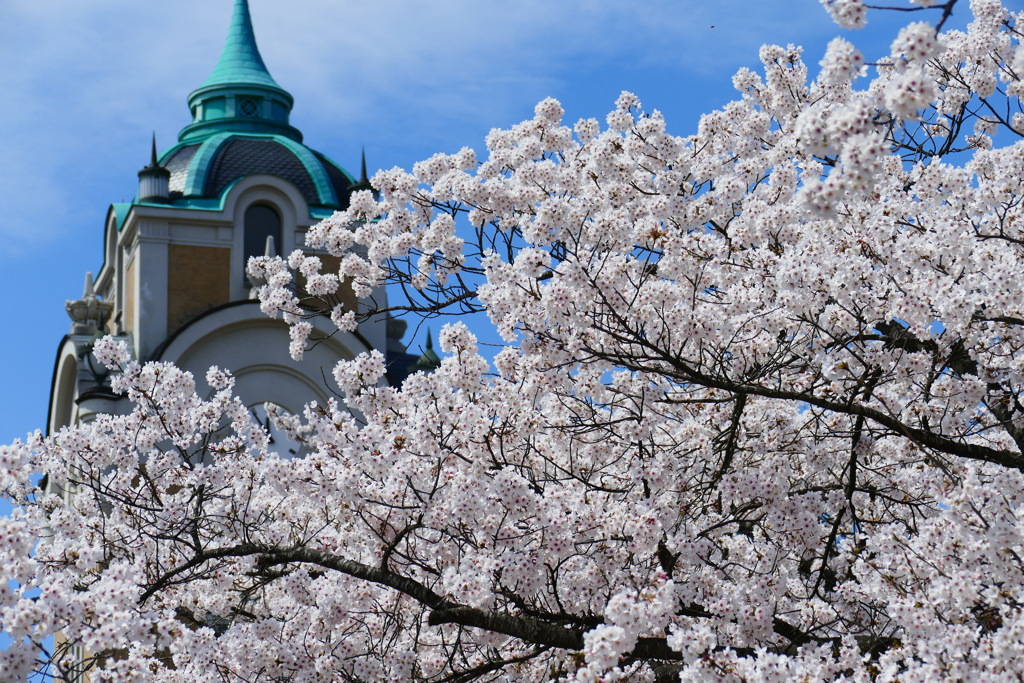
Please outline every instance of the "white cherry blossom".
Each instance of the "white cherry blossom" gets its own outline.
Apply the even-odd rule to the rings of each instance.
[[[1020,139],[1022,62],[1017,17],[995,0],[973,0],[967,31],[934,31],[956,2],[915,1],[915,19],[868,70],[851,40],[833,40],[814,79],[798,46],[765,46],[760,70],[736,74],[737,101],[702,117],[692,134],[679,137],[661,114],[624,92],[609,115],[567,124],[555,99],[538,103],[532,119],[488,135],[485,150],[436,155],[406,170],[381,170],[347,208],[309,231],[309,246],[335,257],[257,257],[249,263],[264,311],[291,326],[293,355],[301,356],[317,314],[347,332],[374,314],[373,289],[398,284],[409,294],[390,314],[475,317],[447,321],[439,334],[440,366],[390,387],[382,353],[364,353],[333,369],[335,400],[273,419],[304,445],[305,458],[283,459],[233,392],[232,376],[214,367],[202,382],[168,364],[134,362],[114,340],[98,341],[95,351],[134,410],[0,449],[0,491],[20,508],[0,523],[0,622],[17,642],[0,656],[0,680],[22,680],[39,656],[64,669],[79,659],[99,680],[464,681],[1013,680],[1024,667],[1024,146]],[[298,282],[312,294],[361,296],[359,310],[300,306]],[[863,26],[868,9],[860,0],[825,0],[840,25]],[[477,338],[484,314],[506,346],[496,352]],[[46,474],[58,495],[44,495],[31,473]],[[59,631],[57,652],[40,652]]]

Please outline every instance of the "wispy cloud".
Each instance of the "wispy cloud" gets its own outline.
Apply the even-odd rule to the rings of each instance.
[[[477,143],[490,125],[506,125],[529,113],[533,103],[550,94],[587,99],[599,91],[606,109],[620,88],[637,88],[656,93],[655,107],[693,99],[707,96],[707,82],[723,84],[714,106],[728,99],[728,75],[743,64],[755,65],[758,44],[767,41],[786,42],[820,38],[836,32],[816,0],[649,0],[627,4],[617,0],[520,0],[512,3],[487,0],[384,0],[375,3],[329,0],[309,0],[299,3],[250,0],[262,54],[276,80],[296,96],[295,120],[313,145],[350,159],[359,145],[370,141],[381,163],[410,164],[429,150]],[[233,3],[227,1],[183,0],[173,3],[139,3],[122,0],[4,0],[0,5],[0,85],[10,105],[0,108],[5,149],[0,158],[0,235],[12,248],[62,236],[88,199],[94,221],[105,203],[131,197],[133,164],[141,166],[150,130],[156,130],[164,147],[189,119],[184,100],[216,64]],[[125,188],[111,196],[110,186]]]

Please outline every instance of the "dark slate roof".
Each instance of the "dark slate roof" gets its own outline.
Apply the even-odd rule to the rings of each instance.
[[[327,158],[314,150],[314,154],[321,163],[327,174],[331,184],[334,189],[341,207],[348,207],[351,191],[351,182],[347,175],[331,161]]]
[[[257,174],[270,174],[287,180],[298,188],[309,205],[317,205],[321,203],[313,180],[302,163],[291,150],[276,141],[245,138],[233,138],[219,148],[205,180],[204,196],[219,196],[223,190],[235,180],[246,175]]]
[[[179,149],[168,159],[162,164],[171,174],[169,185],[169,191],[180,193],[184,191],[186,185],[189,165],[195,153],[199,149],[199,144],[182,147]]]
[[[322,154],[303,147],[308,156],[300,156],[290,145],[295,144],[278,136],[254,135],[222,135],[197,144],[187,144],[172,151],[161,165],[171,173],[169,185],[172,199],[185,198],[217,198],[237,180],[248,175],[265,174],[279,177],[293,184],[311,207],[343,208],[348,205],[353,179],[344,170]],[[337,199],[336,205],[323,184],[318,187],[316,177],[330,185]]]

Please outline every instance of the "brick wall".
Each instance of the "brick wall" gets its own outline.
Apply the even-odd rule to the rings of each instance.
[[[167,327],[169,335],[183,324],[206,310],[230,301],[230,249],[223,248],[173,244],[168,246],[168,292]]]

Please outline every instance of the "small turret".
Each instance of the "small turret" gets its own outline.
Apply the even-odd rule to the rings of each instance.
[[[424,352],[419,357],[408,369],[409,374],[419,371],[431,372],[439,367],[441,363],[441,359],[433,349],[432,335],[428,329]]]
[[[165,202],[169,200],[169,184],[171,173],[159,164],[157,155],[155,137],[155,132],[152,140],[151,163],[138,172],[139,182],[139,201],[148,202]]]

